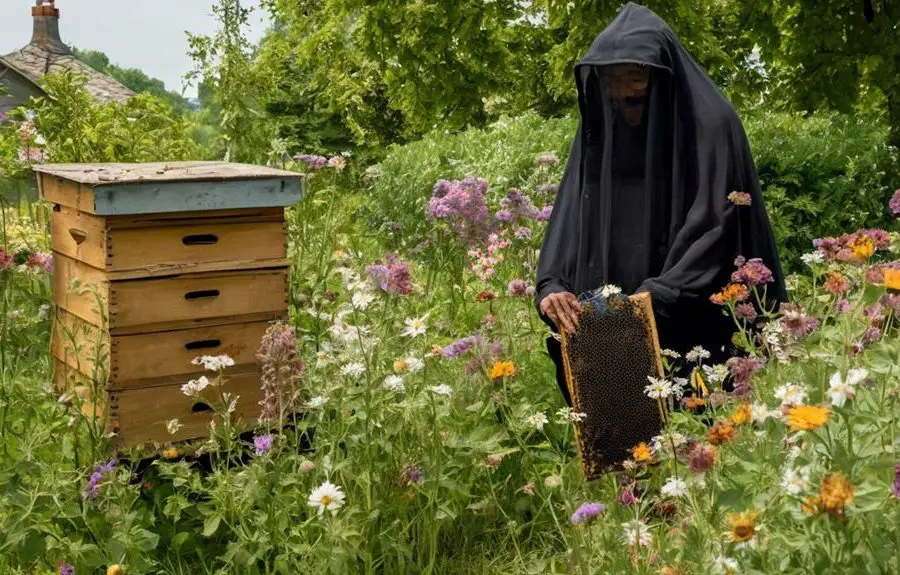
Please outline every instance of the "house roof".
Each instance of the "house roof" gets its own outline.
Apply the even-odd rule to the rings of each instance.
[[[37,0],[32,8],[33,32],[31,42],[23,48],[0,58],[0,63],[27,79],[38,87],[42,77],[49,73],[58,73],[68,70],[86,77],[85,90],[99,102],[122,101],[134,96],[134,92],[113,78],[99,72],[74,57],[68,47],[62,42],[59,32],[59,10],[55,8],[53,0]]]
[[[84,76],[86,80],[85,88],[88,93],[97,100],[103,102],[128,100],[135,93],[116,80],[93,69],[70,54],[60,54],[52,52],[34,44],[29,44],[20,50],[7,55],[0,58],[0,62],[17,72],[38,86],[41,78],[48,73],[57,73],[69,70]]]

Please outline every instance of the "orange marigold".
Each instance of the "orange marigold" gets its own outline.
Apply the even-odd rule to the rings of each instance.
[[[787,423],[791,430],[796,431],[807,431],[814,430],[822,426],[828,420],[830,413],[830,409],[818,406],[810,405],[800,405],[789,409],[787,416]]]
[[[732,440],[736,433],[734,425],[731,421],[718,421],[708,432],[708,441],[713,445],[720,445]]]
[[[648,463],[653,461],[653,456],[652,451],[648,445],[643,441],[631,450],[632,457],[636,463]]]
[[[749,290],[746,285],[735,283],[731,283],[718,293],[711,296],[709,300],[718,305],[725,305],[729,303],[734,303],[744,301],[749,298]]]
[[[490,373],[490,377],[491,381],[496,381],[505,377],[510,377],[516,375],[517,371],[515,364],[511,361],[498,361],[493,364]]]
[[[706,405],[707,403],[705,399],[693,396],[684,399],[683,403],[685,407],[691,410],[696,410]]]
[[[839,472],[828,473],[822,480],[818,499],[818,505],[821,510],[835,516],[839,516],[843,515],[845,506],[852,501],[854,497],[855,489],[846,476]]]
[[[744,512],[730,515],[729,520],[733,529],[731,533],[733,541],[741,543],[751,540],[754,536],[756,532],[756,524],[755,519],[759,512],[751,511]]]
[[[730,418],[732,423],[736,425],[741,425],[747,422],[751,419],[751,407],[749,403],[741,403],[737,408]]]

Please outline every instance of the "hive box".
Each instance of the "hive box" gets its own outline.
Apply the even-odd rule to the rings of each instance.
[[[284,208],[299,201],[302,191],[302,174],[257,166],[220,162],[173,162],[137,164],[47,164],[35,166],[41,198],[53,204],[51,239],[54,259],[53,288],[56,312],[51,344],[55,385],[70,390],[100,390],[89,398],[89,410],[105,420],[118,448],[206,436],[212,414],[210,404],[194,404],[181,393],[180,386],[204,373],[190,362],[197,356],[228,354],[237,364],[227,370],[225,390],[239,396],[235,416],[252,425],[259,410],[260,378],[255,356],[260,340],[270,323],[287,317],[288,272]],[[183,426],[174,436],[168,433],[165,422],[177,417]],[[216,391],[209,387],[207,401],[214,401]]]

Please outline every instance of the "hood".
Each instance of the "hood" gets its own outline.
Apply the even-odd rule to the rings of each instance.
[[[640,64],[672,72],[674,51],[678,41],[673,31],[662,19],[651,10],[634,2],[630,2],[619,11],[615,19],[596,37],[589,50],[576,66],[576,70],[585,66],[629,63]]]

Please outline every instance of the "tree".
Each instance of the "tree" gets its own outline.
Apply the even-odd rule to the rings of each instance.
[[[896,0],[782,0],[775,2],[756,0],[747,0],[743,6],[744,19],[753,30],[760,44],[762,53],[780,90],[796,108],[809,111],[824,107],[847,113],[865,102],[887,117],[891,126],[891,142],[900,147],[900,3]]]
[[[163,82],[156,78],[152,78],[142,71],[134,68],[124,68],[111,63],[107,55],[103,52],[92,50],[81,50],[74,47],[73,55],[99,72],[114,78],[130,89],[137,93],[148,93],[165,100],[177,111],[187,110],[191,107],[188,100],[176,92],[167,90]]]

